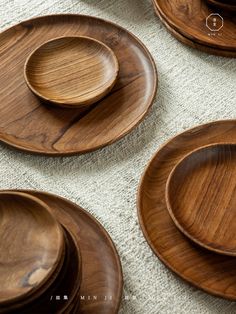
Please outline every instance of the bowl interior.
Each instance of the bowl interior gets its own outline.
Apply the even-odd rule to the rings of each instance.
[[[45,43],[35,50],[26,61],[25,70],[25,76],[27,84],[33,92],[44,100],[53,102],[54,104],[71,106],[86,105],[91,104],[99,100],[108,93],[115,84],[118,74],[118,61],[113,51],[104,44],[94,39],[86,37],[63,37],[51,40]]]

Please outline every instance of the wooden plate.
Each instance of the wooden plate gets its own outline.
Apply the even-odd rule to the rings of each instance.
[[[33,191],[22,191],[38,198],[47,204],[50,208],[56,219],[71,233],[80,249],[82,260],[82,282],[79,294],[73,300],[73,305],[76,309],[80,300],[79,314],[109,314],[118,313],[122,294],[123,283],[122,270],[118,254],[110,237],[104,229],[93,216],[77,205],[61,197],[49,193]],[[57,295],[64,297],[63,286],[61,292],[54,295],[50,303],[57,302],[54,297]],[[70,276],[67,280],[72,281]]]
[[[161,260],[164,264],[181,277],[190,283],[207,292],[227,299],[236,300],[236,280],[235,257],[231,257],[213,253],[194,244],[177,229],[168,212],[165,200],[165,190],[168,177],[173,168],[185,155],[202,146],[218,143],[236,143],[236,120],[228,120],[224,121],[218,121],[196,127],[178,135],[163,145],[153,158],[147,167],[140,184],[138,195],[138,211],[141,228],[149,244],[154,252]]]
[[[189,0],[171,1],[153,0],[156,7],[159,12],[165,19],[172,28],[185,37],[193,41],[209,47],[220,49],[224,51],[236,51],[236,45],[235,28],[236,24],[235,17],[225,12],[216,12],[207,4],[205,0],[195,0],[187,1]],[[216,18],[216,25],[213,32],[207,26],[207,21],[211,29],[211,23],[213,18]],[[220,16],[209,16],[213,13],[220,13]],[[223,18],[223,27],[221,27],[222,23]]]
[[[113,23],[96,18],[87,16],[66,14],[40,17],[23,22],[7,30],[0,34],[1,47],[0,52],[1,81],[0,98],[0,140],[16,148],[30,152],[52,155],[63,155],[89,152],[110,144],[121,138],[132,130],[146,115],[152,104],[156,93],[157,83],[156,67],[150,54],[141,42],[125,29]],[[118,60],[120,69],[117,83],[109,95],[88,109],[79,109],[55,108],[44,105],[31,93],[24,81],[24,64],[30,52],[46,41],[59,36],[86,36],[94,38],[104,43],[113,50]]]
[[[26,194],[12,192],[0,193],[0,214],[1,218],[0,235],[0,249],[1,253],[0,274],[0,303],[1,307],[10,304],[14,304],[23,300],[31,298],[41,287],[46,285],[50,282],[50,278],[58,269],[64,249],[64,241],[62,229],[51,214],[47,205],[36,198]]]
[[[73,302],[76,297],[77,300],[80,287],[82,275],[81,270],[81,260],[80,251],[78,247],[75,243],[72,236],[68,231],[69,230],[64,229],[65,241],[66,245],[65,256],[61,270],[51,285],[40,295],[35,299],[26,300],[29,302],[19,302],[11,306],[6,307],[1,306],[1,313],[6,313],[17,314],[22,313],[27,314],[58,313],[64,313],[73,314],[72,310],[74,306]],[[56,296],[61,298],[59,300],[55,301]]]
[[[205,45],[202,45],[198,43],[191,40],[179,33],[169,25],[167,21],[162,17],[157,8],[154,2],[154,8],[157,15],[166,27],[169,32],[178,40],[186,45],[204,52],[207,53],[219,56],[236,58],[236,52],[232,51],[213,48]]]
[[[223,10],[232,11],[230,12],[236,11],[236,4],[235,0],[229,1],[231,0],[224,1],[220,0],[222,1],[214,0],[206,0],[209,5],[213,5],[216,9],[217,8],[221,10]]]
[[[72,108],[90,105],[98,101],[108,94],[113,87],[117,79],[119,66],[116,56],[109,47],[97,40],[87,37],[60,37],[46,42],[32,52],[26,62],[24,72],[26,82],[33,93],[46,102],[51,102],[57,105]]]
[[[236,256],[236,153],[236,145],[226,144],[216,144],[201,148],[192,152],[183,158],[172,171],[168,179],[166,189],[166,195],[167,207],[172,218],[177,227],[189,238],[205,248],[221,254]]]

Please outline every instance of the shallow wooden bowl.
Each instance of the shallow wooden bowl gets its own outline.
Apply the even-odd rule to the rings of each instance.
[[[30,299],[32,295],[38,295],[35,293],[43,287],[58,268],[64,248],[64,240],[62,230],[60,226],[51,214],[48,206],[40,200],[30,195],[16,192],[0,192],[0,199],[0,261],[0,307],[4,307]]]
[[[236,256],[236,145],[232,144],[214,144],[209,146],[203,147],[192,152],[182,159],[172,171],[167,182],[166,193],[167,207],[172,218],[177,227],[188,237],[195,242],[205,248],[221,254]]]
[[[60,37],[48,41],[33,51],[26,61],[24,71],[26,83],[33,93],[45,101],[61,106],[69,107],[73,108],[90,105],[100,100],[111,91],[118,77],[119,67],[117,59],[115,55],[111,49],[103,43],[97,40],[87,37]]]

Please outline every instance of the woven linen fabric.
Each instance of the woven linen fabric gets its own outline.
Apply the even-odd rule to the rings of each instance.
[[[80,13],[104,18],[120,24],[140,38],[150,51],[157,65],[159,77],[159,84],[157,98],[150,113],[140,125],[128,135],[117,143],[86,155],[70,157],[50,158],[23,153],[0,145],[0,188],[19,188],[43,190],[63,196],[79,204],[98,219],[110,234],[119,252],[124,272],[124,289],[120,313],[129,314],[183,314],[236,313],[236,304],[207,294],[189,285],[169,271],[152,252],[141,232],[137,218],[136,197],[139,181],[148,162],[157,149],[167,140],[179,132],[200,124],[220,119],[236,118],[236,60],[212,56],[184,46],[171,36],[156,16],[150,0],[0,0],[0,25],[3,30],[23,20],[36,16],[57,13]]]

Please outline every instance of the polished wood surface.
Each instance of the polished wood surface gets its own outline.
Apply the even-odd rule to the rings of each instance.
[[[224,1],[216,0],[206,0],[208,4],[214,6],[216,8],[221,9],[219,10],[224,10],[232,12],[236,11],[236,1],[234,0],[230,0],[232,1],[228,0]]]
[[[82,281],[80,290],[73,299],[73,309],[64,312],[70,314],[74,313],[89,314],[113,314],[118,313],[122,294],[123,284],[122,270],[118,254],[112,241],[107,233],[94,217],[77,205],[61,197],[43,192],[31,191],[24,191],[38,198],[47,204],[56,218],[71,234],[75,238],[75,243],[80,249],[82,261]],[[59,285],[61,290],[52,295],[67,295],[63,290],[64,284]],[[69,273],[65,280],[72,283],[75,275]],[[50,302],[50,306],[56,303],[55,298]],[[79,313],[77,307],[80,300]],[[54,310],[53,314],[58,313]],[[37,312],[28,312],[38,314]],[[44,313],[48,313],[45,309]]]
[[[82,276],[81,259],[80,251],[78,246],[75,242],[71,234],[64,228],[63,228],[65,239],[66,248],[65,253],[65,257],[63,261],[63,265],[60,271],[55,279],[49,287],[40,295],[36,299],[32,300],[27,300],[27,302],[19,302],[11,306],[0,306],[0,314],[33,314],[31,313],[38,314],[46,313],[55,314],[73,314],[72,310],[74,307],[74,300],[77,300],[81,283]],[[60,296],[60,300],[55,300],[56,296]],[[63,297],[66,296],[66,299]]]
[[[188,130],[168,141],[155,155],[147,167],[141,181],[138,194],[138,211],[140,224],[145,237],[154,252],[167,267],[184,279],[195,286],[211,294],[232,300],[236,300],[236,280],[235,257],[226,256],[203,249],[192,242],[180,232],[173,222],[168,212],[165,200],[165,190],[168,177],[174,167],[185,155],[202,146],[217,143],[236,143],[236,120],[227,120],[225,121],[217,121]]]
[[[236,153],[236,145],[226,144],[216,144],[198,149],[183,158],[172,171],[168,179],[166,189],[166,195],[167,207],[172,218],[178,228],[187,236],[198,244],[217,253],[236,256]]]
[[[0,96],[0,140],[16,148],[31,152],[52,155],[60,155],[84,153],[98,149],[114,142],[129,133],[147,114],[153,102],[156,93],[157,83],[156,67],[150,54],[141,42],[128,31],[117,25],[97,18],[79,15],[64,15],[40,17],[21,23],[1,33],[0,38],[1,45],[0,50],[1,83]],[[118,80],[111,93],[101,101],[93,105],[88,109],[78,109],[56,108],[43,104],[30,91],[24,81],[24,65],[28,56],[33,50],[46,41],[59,36],[88,36],[101,41],[114,51],[119,63],[120,68]]]
[[[59,225],[50,213],[48,206],[36,198],[29,195],[12,192],[5,193],[0,192],[0,214],[1,218],[0,227],[0,249],[1,253],[0,272],[0,307],[22,301],[24,299],[29,298],[45,284],[52,274],[58,268],[64,247],[63,233]]]
[[[236,58],[236,52],[227,50],[218,49],[214,48],[204,45],[202,45],[187,38],[182,35],[170,26],[167,22],[160,14],[157,8],[154,3],[154,9],[158,17],[166,27],[169,32],[178,40],[186,45],[191,47],[192,48],[197,49],[203,52],[214,55],[227,57]]]
[[[211,18],[209,19],[210,14],[215,13],[215,9],[208,5],[208,3],[204,0],[193,0],[189,1],[185,0],[176,1],[152,0],[159,13],[165,20],[169,26],[185,37],[193,41],[202,45],[223,50],[224,51],[236,51],[235,25],[236,25],[235,17],[227,12],[220,12],[220,14],[223,19],[223,27],[217,32],[211,32],[209,28],[206,25],[206,19],[211,23]],[[220,23],[220,21],[217,16],[217,27]]]
[[[43,44],[34,51],[30,55],[26,62],[25,69],[25,76],[26,82],[34,94],[46,101],[51,102],[57,105],[72,108],[90,105],[98,101],[111,91],[117,79],[119,67],[117,59],[114,53],[109,47],[98,41],[87,37],[61,37],[49,41]]]

